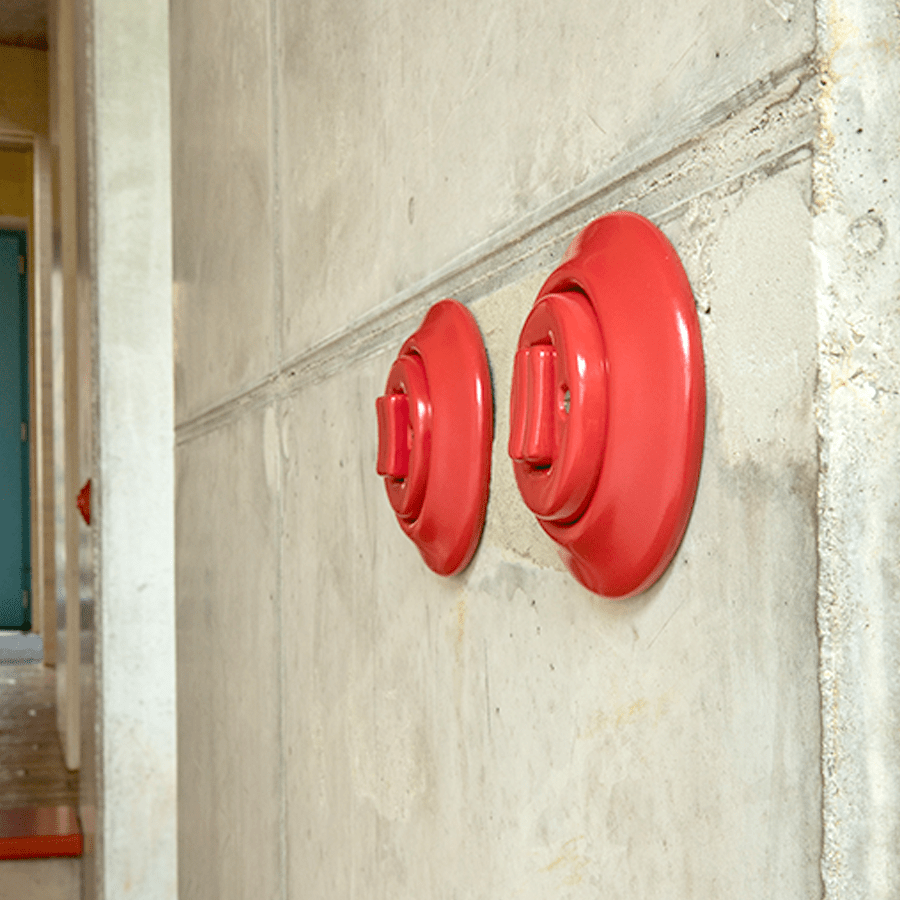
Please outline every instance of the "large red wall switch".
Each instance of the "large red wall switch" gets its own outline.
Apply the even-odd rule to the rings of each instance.
[[[514,365],[509,449],[520,493],[547,533],[560,545],[563,558],[575,577],[590,590],[611,598],[631,596],[651,586],[668,566],[684,534],[698,485],[705,423],[705,389],[702,344],[692,291],[676,252],[662,233],[643,216],[619,211],[593,221],[574,240],[561,263],[544,285],[521,333]]]
[[[491,383],[483,341],[474,317],[456,300],[443,300],[431,307],[419,329],[404,344],[389,373],[384,395],[376,399],[379,433],[377,472],[384,477],[388,497],[402,530],[414,541],[427,565],[440,575],[454,575],[470,562],[481,535],[488,498],[493,420]]]

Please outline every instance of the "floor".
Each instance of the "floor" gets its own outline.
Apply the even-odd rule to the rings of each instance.
[[[40,664],[0,666],[0,809],[33,805],[37,806],[78,805],[78,773],[65,770],[56,724],[54,670]]]
[[[28,807],[78,806],[78,773],[66,771],[56,726],[54,670],[38,663],[26,665],[0,665],[0,810]],[[0,860],[0,900],[78,900],[81,895],[81,859],[76,858]]]
[[[43,642],[40,635],[33,633],[14,631],[0,631],[0,664],[24,664],[37,663],[43,661]]]

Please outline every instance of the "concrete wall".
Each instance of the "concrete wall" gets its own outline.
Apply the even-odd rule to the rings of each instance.
[[[816,617],[818,459],[815,408],[818,332],[814,269],[812,175],[818,90],[813,3],[657,3],[600,9],[594,4],[269,3],[186,0],[171,9],[176,392],[176,541],[180,895],[184,898],[304,897],[809,897],[821,895],[821,748]],[[505,454],[512,352],[536,291],[575,233],[594,216],[621,206],[641,212],[661,226],[681,254],[696,294],[707,360],[708,414],[704,462],[696,505],[682,548],[659,584],[637,599],[613,604],[576,586],[518,497]],[[470,568],[450,580],[432,575],[396,525],[375,472],[375,403],[394,355],[430,304],[446,295],[467,302],[481,326],[493,371],[496,415],[492,490],[484,539]]]
[[[55,261],[60,311],[55,332],[59,384],[65,388],[61,466],[64,470],[65,585],[62,593],[65,678],[56,677],[67,764],[80,768],[80,813],[85,840],[81,897],[169,900],[177,895],[175,750],[172,285],[168,5],[134,0],[56,0],[50,4],[54,126],[57,155],[59,252]],[[98,605],[92,653],[79,652],[85,597]],[[86,477],[92,479],[90,530],[79,520],[73,500]]]
[[[79,320],[83,317],[85,294],[79,295],[79,230],[82,226],[78,199],[85,191],[79,171],[79,158],[84,155],[77,136],[85,109],[80,97],[84,86],[76,77],[76,59],[85,50],[81,32],[77,30],[74,0],[59,0],[50,4],[51,56],[51,129],[54,158],[54,325],[57,343],[54,352],[57,409],[56,436],[57,528],[60,538],[57,550],[59,577],[57,587],[57,720],[67,768],[74,770],[80,768],[81,725],[80,617],[82,525],[71,498],[77,497],[84,475],[80,432],[85,395],[82,373],[90,360],[90,347],[85,345]]]
[[[820,127],[815,168],[815,269],[820,328],[817,410],[820,436],[819,542],[820,576],[818,619],[820,627],[824,797],[823,873],[828,897],[891,898],[900,890],[900,742],[900,607],[897,602],[900,565],[897,549],[897,498],[900,494],[897,448],[900,444],[900,338],[898,327],[900,185],[900,128],[896,87],[900,80],[900,19],[893,3],[820,2],[818,14],[821,67]]]
[[[174,484],[172,278],[168,3],[139,0],[93,0],[89,26],[93,36],[92,74],[94,208],[93,223],[96,389],[95,470],[98,476],[98,677],[97,786],[100,807],[98,823],[98,897],[173,900],[177,895],[177,867],[174,556]]]

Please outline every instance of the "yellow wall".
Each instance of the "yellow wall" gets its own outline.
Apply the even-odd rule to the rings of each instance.
[[[32,174],[32,159],[33,155],[31,151],[4,150],[0,149],[0,216],[30,218],[32,214],[33,181]]]
[[[48,54],[44,51],[5,46],[0,46],[0,132],[48,134],[49,102],[47,67]]]

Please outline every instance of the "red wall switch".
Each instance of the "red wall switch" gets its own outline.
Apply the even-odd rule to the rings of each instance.
[[[514,365],[509,449],[520,493],[547,533],[560,545],[563,558],[577,579],[591,590],[610,598],[638,594],[656,581],[672,559],[686,529],[699,478],[705,420],[704,364],[699,326],[690,285],[674,249],[662,233],[646,219],[629,212],[617,212],[593,221],[574,239],[561,264],[544,285],[521,333]]]
[[[442,300],[429,310],[420,328],[404,344],[389,373],[384,395],[376,400],[379,440],[377,472],[384,477],[387,494],[402,530],[414,541],[427,565],[441,576],[461,571],[471,560],[481,535],[488,498],[493,420],[491,384],[486,355],[478,326],[466,308],[454,300]]]
[[[91,518],[91,481],[89,478],[81,489],[76,500],[76,505],[82,516],[86,524],[90,526]]]

